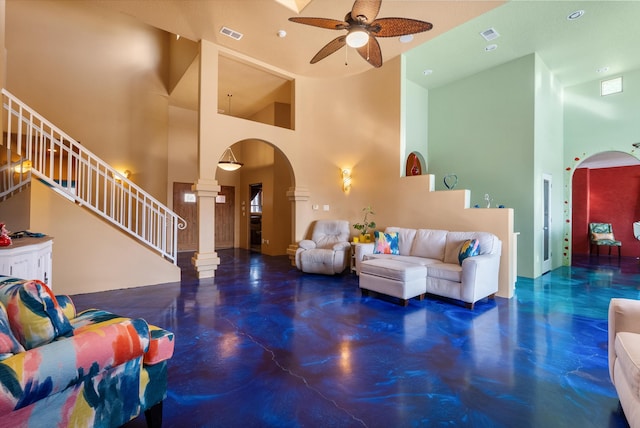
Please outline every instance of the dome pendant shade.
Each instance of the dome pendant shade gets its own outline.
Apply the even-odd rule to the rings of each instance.
[[[223,153],[219,161],[217,166],[222,169],[226,171],[234,171],[238,169],[244,165],[242,163],[238,162],[232,151],[229,146]]]

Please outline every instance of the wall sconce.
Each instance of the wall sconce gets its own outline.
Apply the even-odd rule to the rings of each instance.
[[[30,160],[26,160],[17,165],[14,168],[14,172],[20,174],[26,173],[30,171],[32,168],[32,163]]]
[[[351,170],[346,168],[342,170],[342,182],[343,190],[346,194],[350,191],[351,187]]]
[[[217,166],[222,169],[228,171],[234,171],[238,169],[244,165],[237,160],[230,147],[228,147],[223,153],[219,161]]]
[[[132,174],[130,170],[125,170],[123,171],[117,171],[119,175],[115,175],[114,178],[116,182],[120,182],[122,181],[121,176],[125,178],[125,179],[129,179],[131,175]]]

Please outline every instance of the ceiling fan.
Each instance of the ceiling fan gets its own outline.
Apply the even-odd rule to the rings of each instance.
[[[382,66],[382,56],[380,46],[376,37],[395,37],[423,32],[432,29],[433,25],[430,23],[408,18],[376,18],[380,9],[382,0],[355,0],[351,11],[347,13],[343,21],[326,18],[300,17],[290,17],[289,21],[332,30],[347,30],[347,34],[337,37],[322,48],[311,60],[311,64],[315,64],[346,45],[355,48],[362,57],[373,66],[377,68]]]

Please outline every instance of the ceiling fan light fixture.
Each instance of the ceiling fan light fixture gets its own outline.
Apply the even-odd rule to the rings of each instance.
[[[346,41],[347,45],[353,48],[359,48],[364,46],[368,43],[369,39],[369,33],[362,28],[357,28],[350,30],[346,37]]]

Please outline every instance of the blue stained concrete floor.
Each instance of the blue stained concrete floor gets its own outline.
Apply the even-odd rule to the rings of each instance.
[[[456,302],[436,299],[412,300],[406,308],[380,296],[361,297],[356,275],[325,276],[301,273],[291,266],[287,257],[272,257],[237,249],[219,251],[221,262],[214,279],[197,280],[189,261],[190,254],[183,254],[180,261],[183,272],[181,283],[71,296],[79,310],[96,307],[130,317],[140,317],[176,333],[176,349],[169,366],[169,387],[164,412],[164,427],[628,427],[607,371],[607,309],[611,297],[640,298],[640,266],[635,258],[575,258],[573,267],[561,267],[537,279],[518,278],[514,299],[481,300],[472,312]],[[129,428],[145,426],[143,416],[125,425]]]

